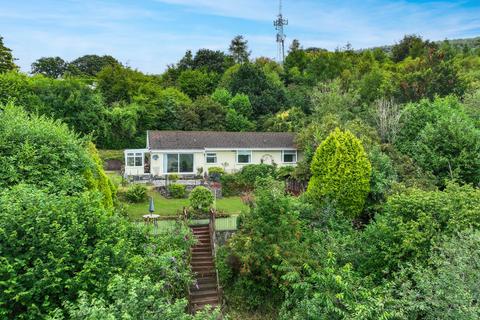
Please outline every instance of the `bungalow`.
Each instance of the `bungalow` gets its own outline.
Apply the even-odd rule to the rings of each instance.
[[[294,166],[301,157],[301,153],[296,148],[293,133],[266,132],[224,132],[202,131],[147,131],[146,149],[125,149],[125,176],[139,176],[143,175],[160,176],[171,174],[177,174],[183,176],[190,176],[204,172],[208,172],[209,167],[222,167],[227,172],[236,172],[246,165],[263,163],[281,166]]]

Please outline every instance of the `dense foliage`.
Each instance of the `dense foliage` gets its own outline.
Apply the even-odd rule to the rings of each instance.
[[[315,201],[322,202],[327,201],[333,204],[348,217],[356,217],[362,212],[366,198],[370,190],[370,183],[371,165],[360,141],[349,131],[342,132],[338,128],[332,132],[318,148],[313,158],[311,166],[312,177],[309,182],[307,193],[310,198]]]
[[[195,317],[186,314],[186,288],[192,283],[192,275],[186,258],[193,241],[187,228],[182,223],[155,235],[147,228],[133,224],[121,216],[115,208],[115,191],[105,173],[94,145],[85,138],[80,138],[60,122],[29,114],[9,103],[0,113],[0,159],[2,166],[0,177],[0,281],[0,318],[7,319],[95,319],[137,318],[140,314],[146,319],[216,319],[217,314],[199,314]]]
[[[144,147],[146,130],[295,131],[296,143],[301,151],[296,168],[246,164],[238,173],[226,174],[215,168],[209,174],[221,182],[223,195],[241,195],[251,210],[238,217],[239,230],[219,249],[216,263],[224,289],[227,311],[264,311],[260,318],[306,319],[477,319],[480,315],[479,295],[480,159],[480,44],[477,40],[432,42],[410,34],[393,46],[354,51],[350,46],[332,51],[316,48],[304,48],[294,39],[283,65],[264,57],[251,59],[247,40],[237,35],[227,53],[208,49],[189,51],[161,75],[147,75],[123,65],[111,56],[87,55],[69,62],[59,57],[42,57],[32,65],[32,77],[17,71],[12,54],[0,38],[0,273],[0,318],[113,319],[195,319],[184,312],[186,289],[191,279],[185,258],[191,244],[189,233],[181,225],[157,237],[124,221],[115,210],[116,192],[104,173],[94,143],[101,148]],[[192,206],[203,209],[211,205],[211,192],[192,191],[192,200],[203,202]],[[285,187],[293,183],[299,190],[308,185],[308,193],[299,197],[285,195]],[[184,198],[185,186],[171,183],[169,193]],[[197,318],[213,318],[217,315],[197,314]],[[171,174],[170,183],[179,178]]]

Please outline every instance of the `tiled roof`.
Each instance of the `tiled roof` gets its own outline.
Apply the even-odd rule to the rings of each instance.
[[[258,148],[295,148],[294,140],[296,136],[292,133],[276,132],[226,132],[204,131],[147,131],[149,144],[148,148],[153,150],[197,149],[212,148],[230,148],[234,149],[241,148],[249,149]]]

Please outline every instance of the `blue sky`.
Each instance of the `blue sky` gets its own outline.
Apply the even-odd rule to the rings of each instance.
[[[60,56],[68,61],[85,54],[109,54],[132,67],[148,73],[161,73],[167,65],[178,61],[187,49],[196,50],[203,47],[212,49],[227,50],[230,41],[235,35],[242,34],[248,41],[253,56],[276,57],[275,31],[272,24],[278,9],[278,0],[154,0],[118,1],[60,0],[0,0],[0,33],[8,47],[12,48],[22,70],[29,71],[31,63],[41,56]],[[480,0],[470,1],[394,1],[378,0],[346,1],[284,0],[284,15],[290,20],[286,30],[288,44],[296,37],[304,47],[314,46],[333,49],[349,43],[356,49],[394,43],[405,34],[416,33],[433,40],[480,36]]]

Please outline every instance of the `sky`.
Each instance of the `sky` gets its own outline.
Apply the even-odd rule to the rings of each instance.
[[[69,61],[85,54],[112,55],[124,64],[147,73],[162,73],[168,64],[176,63],[189,48],[194,52],[200,48],[227,51],[231,39],[237,35],[242,35],[246,38],[253,57],[262,56],[276,58],[275,30],[272,23],[278,13],[278,0],[137,0],[133,1],[117,0],[92,1],[88,0],[0,0],[0,33],[6,46],[12,49],[17,64],[26,72],[30,71],[30,66],[37,58],[48,56],[59,56]],[[400,40],[404,34],[418,34],[429,40],[439,40],[480,36],[480,0],[452,1],[408,1],[364,0],[354,1],[332,0],[283,0],[283,13],[289,22],[285,29],[287,47],[293,39],[298,39],[303,47],[340,48],[349,43],[356,49],[392,44]]]

